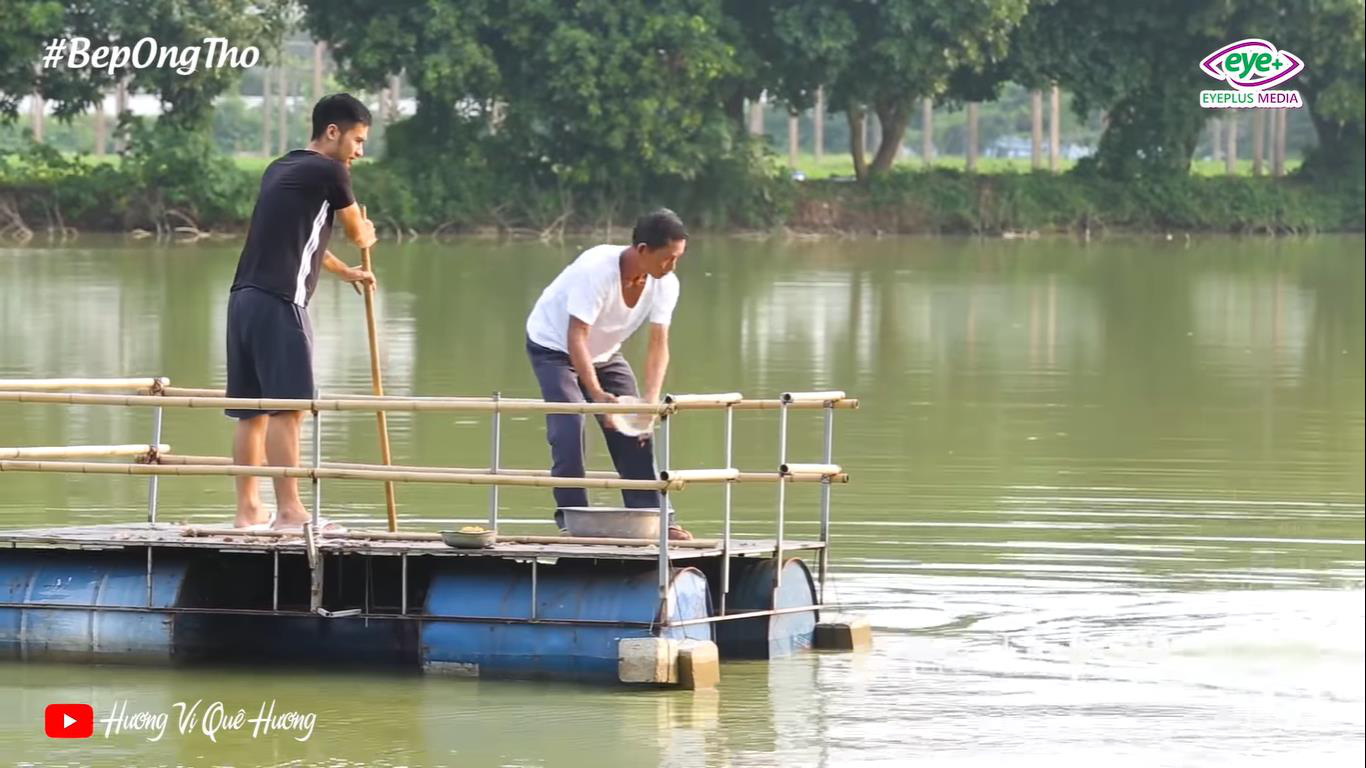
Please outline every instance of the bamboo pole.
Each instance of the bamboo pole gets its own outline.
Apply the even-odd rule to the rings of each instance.
[[[524,535],[497,535],[496,543],[553,545],[562,544],[622,546],[656,546],[658,542],[652,539]],[[432,542],[443,541],[439,532],[391,532],[383,531],[351,530],[346,532],[332,531],[322,531],[315,534],[334,539],[409,542]],[[278,539],[297,537],[303,535],[297,531],[263,530],[246,530],[219,528],[186,527],[181,533],[184,537],[198,538],[220,536],[237,536]],[[669,542],[670,548],[710,549],[718,546],[718,540],[695,539]]]
[[[149,444],[124,444],[118,445],[43,446],[35,447],[0,447],[0,458],[9,459],[101,458],[144,456],[150,452],[165,453],[171,450],[169,445],[163,444],[154,446]]]
[[[364,292],[364,298],[373,395],[379,397],[384,396],[379,358],[378,341],[374,304],[375,284],[371,283]],[[376,414],[382,464],[387,466],[392,464],[392,458],[387,423],[387,413],[383,410],[377,410]],[[391,532],[397,530],[395,489],[392,482],[386,481],[384,488],[388,527]],[[361,249],[362,269],[373,274],[370,247]],[[366,218],[366,209],[362,206],[361,211],[362,219]]]
[[[669,405],[649,403],[564,403],[535,400],[494,400],[490,398],[425,398],[350,396],[314,400],[292,399],[166,396],[24,391],[0,391],[0,402],[22,402],[77,405],[106,405],[221,409],[225,408],[276,411],[291,410],[306,411],[319,410],[334,411],[489,412],[572,413],[592,414],[609,413],[662,414],[669,412]],[[780,399],[744,400],[730,405],[721,404],[688,406],[720,410],[729,407],[739,410],[777,410],[784,404]],[[797,409],[819,409],[825,406],[822,400],[794,400],[787,407]],[[859,400],[846,398],[832,402],[834,408],[857,409]]]
[[[842,473],[842,468],[837,464],[817,464],[785,463],[779,467],[780,473],[786,475],[837,475]]]
[[[739,479],[739,470],[733,469],[700,469],[664,470],[660,472],[660,479],[664,481],[675,480],[685,482],[718,483],[735,481]]]
[[[0,390],[45,391],[61,391],[77,389],[103,391],[132,390],[152,392],[165,388],[169,383],[169,379],[165,377],[147,377],[143,378],[52,378],[20,379],[16,378],[0,379]]]
[[[740,403],[743,399],[743,395],[737,391],[732,393],[666,395],[662,400],[665,404],[683,408],[690,407],[705,407]]]
[[[680,491],[687,485],[683,480],[666,481],[538,476],[523,476],[425,471],[338,469],[281,466],[133,464],[45,461],[0,460],[0,471],[147,476],[247,476],[277,478],[348,480],[385,480],[485,486],[494,485],[533,487],[562,487],[665,491]]]
[[[790,404],[801,402],[814,403],[835,402],[845,399],[846,393],[842,391],[816,391],[812,392],[787,392],[782,394],[780,399],[784,402]]]
[[[157,456],[157,462],[164,465],[182,465],[187,464],[225,466],[231,465],[232,461],[229,457],[168,454],[164,453]],[[494,475],[490,468],[452,467],[441,467],[414,465],[393,465],[388,468],[395,471],[481,475]],[[816,483],[828,477],[834,482],[847,483],[849,478],[847,473],[840,472],[834,475],[806,472],[799,469],[787,475],[788,482],[803,483]],[[776,484],[783,475],[777,472],[748,472],[738,471],[728,481],[737,482]],[[552,477],[550,470],[544,469],[500,468],[496,474],[514,477]],[[346,469],[369,470],[380,469],[379,465],[339,462],[323,462],[321,469]],[[617,472],[605,470],[588,470],[584,477],[615,479],[620,477]],[[680,479],[686,482],[697,481],[685,475],[681,477],[671,474],[668,479]],[[791,465],[799,468],[807,465]]]

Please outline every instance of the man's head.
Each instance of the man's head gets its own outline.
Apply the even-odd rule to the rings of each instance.
[[[363,155],[363,146],[368,136],[369,127],[372,120],[369,110],[358,100],[349,94],[343,93],[324,96],[315,106],[312,113],[312,133],[310,147],[344,164],[349,167],[353,160]]]
[[[647,274],[657,279],[661,278],[673,271],[678,260],[686,249],[688,234],[682,221],[672,210],[662,208],[643,215],[637,220],[632,235],[632,246],[640,257],[642,266]]]

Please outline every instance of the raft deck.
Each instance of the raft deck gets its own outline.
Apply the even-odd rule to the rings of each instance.
[[[264,536],[245,534],[226,526],[191,526],[160,523],[119,523],[98,525],[0,530],[0,544],[13,548],[47,548],[79,550],[133,548],[180,549],[207,549],[225,552],[247,552],[307,554],[307,543],[302,535]],[[325,535],[317,540],[317,550],[326,554],[388,555],[426,555],[444,557],[481,557],[520,560],[555,558],[559,559],[656,560],[659,554],[657,544],[629,545],[499,542],[483,549],[455,548],[438,541],[382,540],[363,538],[364,531],[356,530],[340,535]],[[667,548],[670,561],[720,557],[725,553],[721,541],[705,541]],[[732,557],[771,557],[776,553],[775,539],[731,539],[729,552]],[[825,545],[819,541],[783,539],[782,552],[823,549]]]

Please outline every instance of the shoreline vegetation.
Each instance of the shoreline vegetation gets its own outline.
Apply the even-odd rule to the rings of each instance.
[[[726,233],[784,233],[797,236],[952,234],[1010,237],[1068,234],[1089,237],[1115,233],[1285,235],[1362,232],[1366,209],[1360,184],[1326,183],[1323,178],[1192,175],[1123,182],[1087,172],[1084,166],[1059,174],[1010,168],[971,174],[940,165],[930,169],[909,161],[863,183],[840,177],[795,180],[769,156],[766,173],[746,173],[735,182],[679,184],[672,199],[640,202],[672,205],[700,229]],[[128,233],[138,237],[190,240],[245,232],[264,161],[258,158],[205,157],[160,147],[153,157],[132,154],[114,162],[65,155],[34,145],[27,153],[0,154],[0,243],[69,238],[81,232]],[[381,160],[355,167],[355,187],[368,204],[371,216],[391,241],[475,234],[552,240],[570,233],[609,230],[627,220],[630,206],[584,204],[562,190],[518,189],[486,180],[481,193],[460,201],[429,201],[417,182]]]
[[[354,3],[338,14],[336,0],[142,0],[138,4],[43,1],[1,26],[0,78],[0,242],[87,232],[142,232],[161,239],[194,239],[246,228],[265,163],[306,140],[312,103],[338,89],[356,92],[372,109],[372,159],[353,168],[353,185],[379,227],[395,240],[483,233],[554,240],[570,232],[615,231],[645,210],[668,205],[698,231],[813,235],[962,234],[997,236],[1213,233],[1280,234],[1362,232],[1366,206],[1366,13],[1361,0],[1321,0],[1305,11],[1233,1],[1186,7],[1111,0],[976,0],[966,3],[728,0],[721,2]],[[1198,94],[1222,87],[1201,64],[1252,24],[1266,45],[1304,57],[1289,87],[1300,93],[1301,109],[1204,109]],[[252,68],[215,67],[188,73],[157,67],[34,66],[73,35],[104,42],[145,35],[163,47],[197,51],[205,30],[262,54]]]

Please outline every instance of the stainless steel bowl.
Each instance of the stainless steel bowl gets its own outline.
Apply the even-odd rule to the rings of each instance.
[[[569,535],[575,537],[647,539],[657,540],[659,536],[659,508],[589,507],[561,507],[564,517],[565,525]]]
[[[469,532],[444,530],[440,532],[443,542],[449,546],[459,548],[484,548],[493,545],[496,539],[496,533],[492,530],[486,530],[478,532]]]

